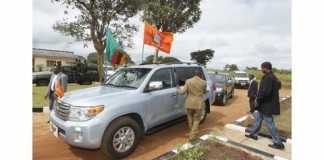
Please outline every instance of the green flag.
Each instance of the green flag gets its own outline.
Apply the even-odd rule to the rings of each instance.
[[[120,47],[118,43],[114,38],[111,31],[108,29],[107,28],[106,39],[106,51],[107,57],[110,62],[112,62],[113,56],[116,52],[117,49],[120,49]]]

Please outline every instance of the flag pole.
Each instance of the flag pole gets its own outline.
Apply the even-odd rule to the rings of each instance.
[[[142,52],[142,65],[144,62],[144,41],[143,39]]]

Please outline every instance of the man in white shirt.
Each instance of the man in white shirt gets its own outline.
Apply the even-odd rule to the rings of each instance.
[[[52,110],[55,104],[57,97],[55,94],[55,87],[56,81],[60,81],[60,82],[63,86],[64,92],[68,91],[67,90],[67,84],[68,82],[67,77],[62,71],[62,69],[60,65],[58,65],[54,70],[49,83],[47,91],[45,95],[45,99],[49,98],[49,107],[50,111]]]

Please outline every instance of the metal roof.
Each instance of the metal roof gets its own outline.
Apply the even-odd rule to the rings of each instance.
[[[72,58],[76,58],[79,56],[75,55],[73,54],[75,53],[68,51],[53,50],[45,49],[33,48],[33,56],[42,56],[55,57]]]

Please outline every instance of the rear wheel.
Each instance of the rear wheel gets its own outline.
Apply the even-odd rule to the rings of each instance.
[[[122,158],[127,156],[132,153],[135,149],[139,141],[143,134],[143,131],[139,124],[133,119],[129,117],[122,117],[113,121],[111,125],[107,128],[104,134],[101,150],[108,158]]]
[[[226,95],[228,94],[224,93],[224,96],[223,94],[221,101],[220,99],[220,104],[221,106],[225,106],[227,101],[227,96]]]

